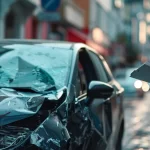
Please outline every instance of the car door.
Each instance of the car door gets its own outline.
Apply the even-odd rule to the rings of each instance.
[[[113,127],[114,127],[112,123],[113,123],[113,117],[112,112],[113,114],[112,107],[112,100],[115,96],[115,93],[114,93],[111,99],[105,101],[103,108],[104,128],[104,134],[105,138],[107,141],[108,143],[109,141],[109,140],[112,134]],[[96,69],[97,70],[98,80],[106,83],[110,83],[108,81],[108,78],[104,69],[104,66],[103,66],[101,61],[97,54],[91,51],[89,51],[89,53]],[[101,114],[96,114],[99,115]]]
[[[112,103],[113,119],[113,127],[114,125],[113,132],[114,132],[113,137],[114,139],[119,140],[117,139],[122,129],[121,129],[124,125],[124,121],[123,104],[123,94],[124,90],[120,85],[114,78],[109,67],[107,63],[101,55],[100,58],[100,59],[104,67],[104,69],[105,71],[109,82],[113,87],[115,91],[116,96],[115,97],[117,98],[113,99]],[[116,144],[117,144],[118,141],[112,141]]]
[[[106,139],[110,142],[113,147],[115,147],[117,141],[117,137],[119,133],[118,134],[119,130],[121,121],[122,109],[122,88],[120,88],[116,81],[112,78],[114,77],[112,76],[108,66],[104,59],[102,61],[102,58],[98,57],[96,54],[91,51],[89,52],[92,58],[94,63],[95,63],[95,67],[97,68],[97,72],[99,73],[99,80],[105,82],[106,82],[112,85],[114,89],[114,91],[113,95],[109,100],[109,101],[105,103],[105,109],[104,107],[105,113],[105,119],[107,120],[104,122],[110,126],[106,126],[105,133]]]
[[[119,108],[118,111],[119,109],[119,113],[118,118],[121,118],[118,120],[121,120],[122,122],[123,116],[120,115],[123,115],[123,94],[124,90],[122,86],[121,88],[121,86],[114,78],[108,65],[104,58],[101,56],[100,55],[100,59],[104,67],[104,69],[106,73],[108,80],[108,81],[114,88],[116,92],[117,100],[117,104]]]
[[[70,145],[72,150],[78,149],[85,150],[93,150],[106,149],[107,145],[104,134],[105,130],[104,125],[105,127],[105,121],[103,117],[103,100],[97,99],[95,99],[90,106],[88,105],[87,104],[88,100],[87,93],[88,86],[91,81],[99,79],[97,77],[97,75],[93,63],[86,50],[82,49],[79,53],[79,59],[77,60],[78,68],[77,67],[78,73],[74,84],[76,88],[75,102],[70,110],[69,115],[69,119],[67,127],[69,129],[69,133],[71,133],[71,143]],[[96,112],[98,111],[99,113]]]

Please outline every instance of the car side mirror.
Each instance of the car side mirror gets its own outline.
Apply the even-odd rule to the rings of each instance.
[[[98,81],[91,81],[89,85],[87,94],[89,98],[89,99],[100,98],[106,99],[110,97],[111,97],[111,94],[112,96],[114,90],[112,86],[106,83]]]

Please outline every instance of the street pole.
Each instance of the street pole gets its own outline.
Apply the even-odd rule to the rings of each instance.
[[[3,39],[4,37],[4,30],[5,32],[4,28],[5,30],[4,21],[3,12],[3,8],[2,4],[3,4],[2,0],[0,0],[0,39]]]

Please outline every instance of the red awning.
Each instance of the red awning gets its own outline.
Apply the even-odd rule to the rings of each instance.
[[[87,35],[78,30],[74,28],[69,28],[67,31],[67,40],[71,42],[77,42],[86,43],[87,37],[88,39]]]
[[[88,38],[88,35],[87,35],[81,31],[78,30],[74,28],[68,28],[67,33],[67,41],[73,42],[77,42],[84,43],[96,50],[98,53],[103,55],[106,56],[108,55],[108,50],[106,49],[102,46],[96,43],[92,40]]]

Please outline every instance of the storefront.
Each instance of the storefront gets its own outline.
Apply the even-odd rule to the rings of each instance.
[[[78,30],[74,28],[68,28],[67,33],[67,41],[73,42],[77,42],[86,44],[94,49],[100,54],[104,56],[108,56],[108,50],[102,46],[103,45],[98,44],[91,39],[90,39],[88,34],[86,34],[82,31]]]
[[[71,26],[67,28],[66,40],[72,42],[77,42],[86,44],[96,50],[98,53],[104,55],[102,56],[107,56],[108,54],[107,48],[106,50],[101,44],[97,43],[91,38],[90,37],[89,29],[85,28],[84,20],[85,18],[84,19],[84,14],[83,10],[75,8],[75,6],[70,4],[69,2],[68,5],[65,5],[64,10],[65,14],[64,17]]]
[[[65,30],[63,26],[60,22],[61,22],[61,16],[59,12],[44,12],[42,11],[40,12],[34,16],[32,16],[27,20],[25,28],[26,30],[26,38],[29,39],[42,39],[59,40],[65,40]]]
[[[89,38],[90,36],[89,30],[85,25],[85,20],[84,11],[75,4],[74,3],[69,1],[62,2],[61,6],[56,10],[52,12],[50,11],[45,11],[41,10],[35,14],[35,16],[29,18],[26,24],[26,38],[30,38],[56,40],[64,41],[77,42],[84,43],[90,46],[96,50],[96,51],[104,56],[108,55],[107,51],[101,43],[96,43],[98,42],[92,39],[94,38]]]
[[[61,20],[61,15],[58,9],[60,5],[61,1],[61,0],[42,0],[38,0],[40,1],[40,5],[37,8],[33,15],[29,17],[27,21],[26,20],[25,31],[25,38],[30,39],[44,39],[59,40],[64,39],[64,36],[62,32],[62,29],[59,24],[60,24]]]

